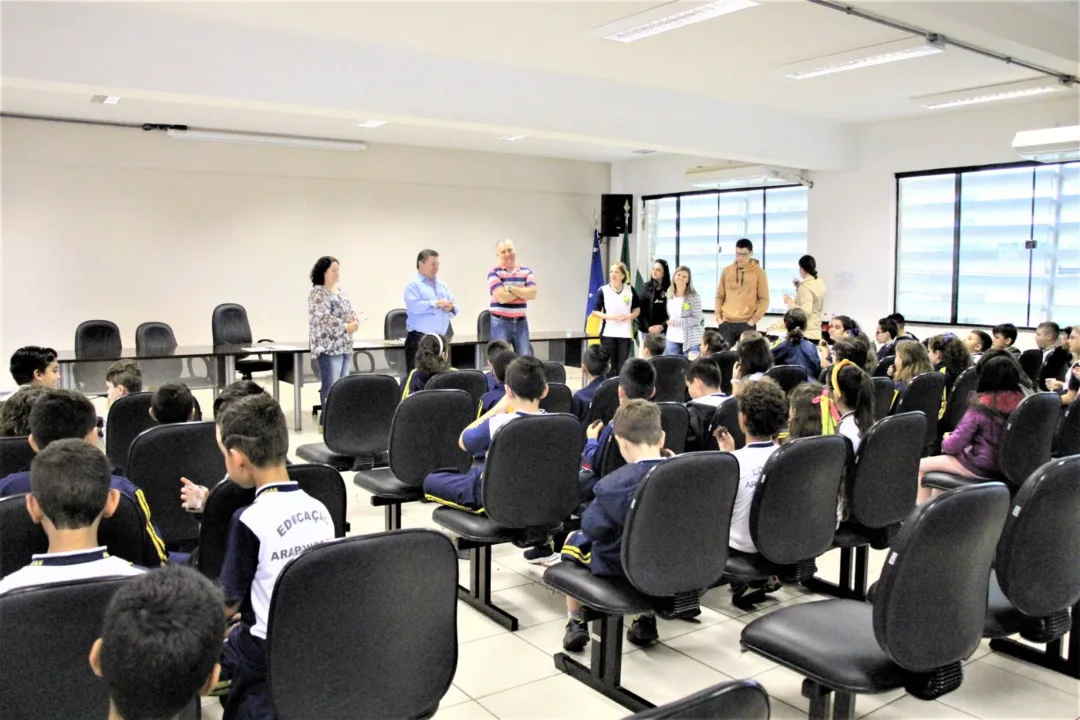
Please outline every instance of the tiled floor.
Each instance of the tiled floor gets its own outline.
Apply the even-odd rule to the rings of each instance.
[[[512,634],[460,602],[458,624],[459,658],[454,683],[437,712],[438,720],[472,720],[496,718],[581,718],[591,720],[626,717],[630,712],[555,670],[551,655],[561,649],[565,613],[563,597],[538,583],[544,569],[523,562],[520,551],[508,545],[494,548],[493,602],[518,616],[521,628]],[[697,623],[659,621],[661,643],[643,650],[627,643],[623,667],[623,685],[656,704],[674,700],[711,685],[735,678],[756,678],[772,696],[772,717],[781,719],[806,717],[807,703],[800,693],[801,677],[739,648],[739,636],[746,623],[777,607],[821,599],[798,588],[785,587],[761,611],[747,614],[732,606],[727,588],[713,590],[703,598],[703,611]],[[899,691],[877,696],[859,696],[855,714],[875,720],[910,718],[983,718],[990,720],[1037,718],[1072,720],[1080,717],[1080,681],[994,653],[985,641],[967,664],[962,688],[935,702],[922,702]],[[383,530],[383,509],[371,507],[366,493],[353,485],[346,473],[350,499],[349,518],[354,534]],[[432,527],[430,504],[405,505],[402,523],[408,527]],[[839,556],[833,551],[818,561],[823,578],[836,578]],[[319,440],[307,413],[304,433],[292,433],[292,447]],[[211,720],[221,718],[218,702],[206,700],[203,716]],[[885,558],[884,552],[871,552],[871,577],[876,577]],[[314,388],[307,387],[304,400],[309,409],[318,396]],[[291,394],[282,401],[291,424]],[[209,398],[199,398],[205,408]]]

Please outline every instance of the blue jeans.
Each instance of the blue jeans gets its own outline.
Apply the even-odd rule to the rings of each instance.
[[[320,417],[320,425],[325,414],[326,399],[333,384],[343,377],[349,374],[350,354],[333,355],[321,354],[317,359],[321,377],[320,402],[324,409],[323,413]]]
[[[532,355],[527,318],[505,318],[494,315],[491,316],[490,335],[492,340],[502,340],[511,344],[515,352],[520,356]]]
[[[678,343],[668,340],[666,343],[665,355],[681,355],[685,356],[688,354],[684,352],[682,343]]]

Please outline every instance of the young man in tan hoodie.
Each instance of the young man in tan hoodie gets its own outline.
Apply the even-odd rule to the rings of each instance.
[[[767,275],[757,260],[752,258],[754,244],[744,237],[736,242],[736,259],[734,263],[724,268],[716,290],[715,309],[719,332],[733,349],[743,332],[754,329],[769,307],[769,293]]]

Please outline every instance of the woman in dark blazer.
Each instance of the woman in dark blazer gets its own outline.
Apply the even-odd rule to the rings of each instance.
[[[671,283],[671,279],[668,262],[662,259],[658,259],[654,262],[651,272],[651,277],[644,287],[639,298],[641,313],[637,318],[638,330],[645,334],[653,332],[663,335],[666,331],[668,318],[667,305],[667,293]]]

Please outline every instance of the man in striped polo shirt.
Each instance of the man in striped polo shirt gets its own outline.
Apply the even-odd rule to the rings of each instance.
[[[490,305],[491,323],[490,334],[492,340],[502,340],[510,343],[519,356],[531,355],[528,324],[526,316],[527,302],[536,298],[537,289],[533,273],[528,267],[518,265],[514,243],[509,240],[501,240],[495,248],[499,264],[488,273],[488,283],[491,300]]]

